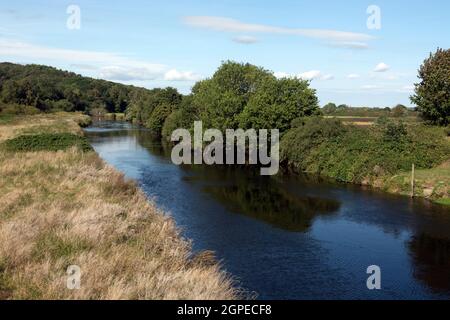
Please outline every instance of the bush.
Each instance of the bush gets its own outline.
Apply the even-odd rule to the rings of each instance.
[[[36,114],[40,112],[39,109],[35,108],[36,107],[31,106],[16,104],[4,104],[6,105],[1,105],[0,110],[1,114],[8,115],[31,115]]]
[[[422,125],[408,125],[389,121],[385,124],[371,127],[359,127],[341,124],[338,120],[334,119],[308,118],[310,119],[296,119],[293,123],[293,127],[282,138],[280,146],[281,160],[296,170],[322,175],[346,182],[353,182],[360,183],[366,179],[385,174],[394,174],[400,171],[409,171],[413,162],[418,169],[431,168],[447,160],[450,153],[450,145],[444,138],[443,130],[441,128]]]
[[[16,152],[50,151],[64,150],[70,147],[75,146],[85,152],[93,150],[85,137],[84,137],[69,133],[44,133],[46,134],[26,135],[22,135],[12,139],[7,140],[2,144],[7,151]]]
[[[159,137],[161,136],[162,128],[166,119],[171,113],[172,107],[168,104],[164,103],[155,107],[155,108],[151,114],[151,116],[147,122],[146,127],[150,129],[152,133]]]

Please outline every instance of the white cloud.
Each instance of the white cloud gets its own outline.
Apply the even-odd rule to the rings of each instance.
[[[161,72],[167,67],[163,65],[145,62],[136,60],[114,53],[95,51],[65,49],[41,46],[19,41],[8,39],[0,39],[0,56],[29,59],[35,61],[39,59],[43,60],[71,62],[73,64],[77,64],[104,65],[108,66],[113,65],[135,67],[140,68],[144,67],[157,73]]]
[[[308,81],[315,80],[321,80],[325,81],[334,79],[334,75],[330,74],[323,74],[321,71],[317,70],[311,70],[297,75],[284,72],[274,72],[274,76],[279,79],[282,78],[296,78],[304,80],[310,80]]]
[[[363,42],[359,42],[353,41],[355,42],[347,41],[338,41],[336,42],[332,42],[331,41],[330,46],[334,47],[338,47],[352,49],[369,49],[369,45],[367,43]]]
[[[232,39],[234,42],[244,44],[252,44],[258,42],[258,39],[256,37],[248,36],[237,36]]]
[[[157,79],[160,73],[156,73],[152,70],[144,67],[139,68],[133,67],[109,66],[100,68],[100,77],[106,79],[111,80],[122,81],[145,80],[153,80]]]
[[[319,79],[324,80],[326,81],[327,80],[333,80],[334,78],[335,77],[331,74],[325,74],[327,75],[324,75]]]
[[[199,76],[190,71],[184,72],[179,71],[175,69],[170,69],[172,70],[167,71],[164,76],[164,79],[170,81],[195,81],[199,79]]]
[[[415,86],[411,85],[406,85],[397,90],[397,92],[406,93],[413,93],[415,89]]]
[[[327,81],[325,80],[330,80],[334,79],[334,76],[331,74],[322,74],[322,72],[318,70],[311,70],[297,75],[298,78],[305,80],[322,80]]]
[[[99,68],[96,66],[88,64],[84,64],[80,63],[81,64],[74,63],[69,66],[82,70],[87,71],[97,70]]]
[[[374,37],[367,34],[325,29],[309,29],[291,28],[279,27],[261,24],[246,23],[232,18],[211,16],[188,16],[184,18],[184,23],[190,26],[224,32],[247,33],[257,33],[280,34],[301,36],[318,39],[326,40],[340,46],[354,47],[356,46],[361,48],[366,46],[365,42],[374,39]]]
[[[356,79],[360,78],[360,75],[358,74],[353,74],[355,73],[347,75],[347,78],[350,79]]]
[[[274,76],[279,79],[282,78],[291,78],[294,77],[290,74],[285,72],[274,72]]]
[[[376,85],[365,85],[361,87],[362,89],[367,90],[379,89],[380,87]]]
[[[320,71],[316,70],[312,70],[310,71],[309,71],[299,74],[298,77],[305,80],[311,80],[318,79],[322,77],[322,73]]]
[[[197,76],[191,72],[182,72],[175,69],[169,69],[167,65],[153,63],[129,58],[121,54],[107,52],[80,50],[75,50],[50,47],[36,45],[11,39],[0,38],[0,60],[3,60],[38,63],[46,63],[54,65],[60,63],[68,63],[68,65],[81,70],[94,72],[97,71],[99,76],[108,80],[127,81],[158,80],[172,80],[185,81],[197,80]]]
[[[390,66],[382,62],[380,63],[375,67],[374,72],[384,72],[390,69]]]

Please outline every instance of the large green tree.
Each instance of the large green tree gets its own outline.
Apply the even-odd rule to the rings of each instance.
[[[223,63],[211,78],[199,82],[193,87],[192,104],[199,113],[200,118],[204,121],[204,126],[223,130],[227,128],[236,128],[239,124],[239,115],[244,109],[252,95],[257,91],[263,81],[268,78],[275,78],[270,72],[259,67],[249,64],[244,64],[228,61]]]
[[[239,117],[241,127],[246,129],[250,128],[259,129],[278,129],[283,132],[290,128],[291,121],[298,117],[308,116],[319,113],[318,104],[318,100],[313,89],[309,88],[309,82],[302,80],[285,78],[281,79],[271,78],[267,78],[251,98]]]
[[[296,117],[314,114],[318,109],[318,101],[314,90],[309,87],[309,82],[297,79],[277,79],[271,72],[257,66],[227,61],[216,71],[212,78],[198,82],[192,90],[192,105],[198,113],[200,119],[204,122],[204,126],[224,130],[228,128],[277,128],[283,131],[289,128],[291,121]]]
[[[415,84],[415,94],[411,98],[412,103],[416,104],[418,110],[424,118],[435,124],[446,125],[450,124],[450,49],[439,49],[435,53],[431,53],[429,57],[422,64],[418,72],[419,83]]]

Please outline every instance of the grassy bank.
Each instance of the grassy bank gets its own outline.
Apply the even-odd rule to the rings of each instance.
[[[446,203],[450,192],[450,168],[448,164],[450,156],[450,143],[443,128],[414,123],[405,124],[400,122],[389,120],[369,126],[355,126],[348,124],[344,125],[339,119],[310,118],[294,120],[292,128],[283,137],[281,143],[281,157],[284,164],[295,171],[305,172],[324,176],[343,182],[371,185],[389,192],[408,195],[412,192],[410,185],[412,164],[416,166],[415,183],[415,196],[423,197]]]
[[[132,181],[128,181],[117,171],[103,162],[96,153],[84,147],[80,124],[86,124],[88,119],[80,114],[58,113],[54,114],[14,117],[2,117],[0,124],[0,299],[231,299],[237,297],[237,291],[232,287],[232,282],[219,268],[208,252],[193,256],[188,242],[182,239],[172,220],[157,208]],[[69,290],[66,286],[67,276],[66,272],[69,265],[78,265],[81,269],[81,289]],[[37,146],[31,153],[24,146]]]

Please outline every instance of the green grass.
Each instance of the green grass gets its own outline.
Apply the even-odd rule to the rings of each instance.
[[[50,231],[40,236],[36,243],[32,253],[33,258],[39,260],[46,258],[51,258],[56,259],[60,258],[69,257],[79,252],[83,251],[88,250],[92,247],[86,240],[78,239],[73,239],[69,240],[63,239]]]
[[[8,124],[13,122],[16,117],[15,115],[9,114],[1,114],[0,112],[0,125]]]
[[[41,134],[22,135],[4,142],[3,146],[6,151],[15,152],[51,151],[65,150],[75,145],[85,152],[93,150],[85,137],[80,136],[70,133],[39,133]]]
[[[444,198],[442,199],[436,200],[435,202],[442,205],[449,206],[450,206],[450,198]]]

